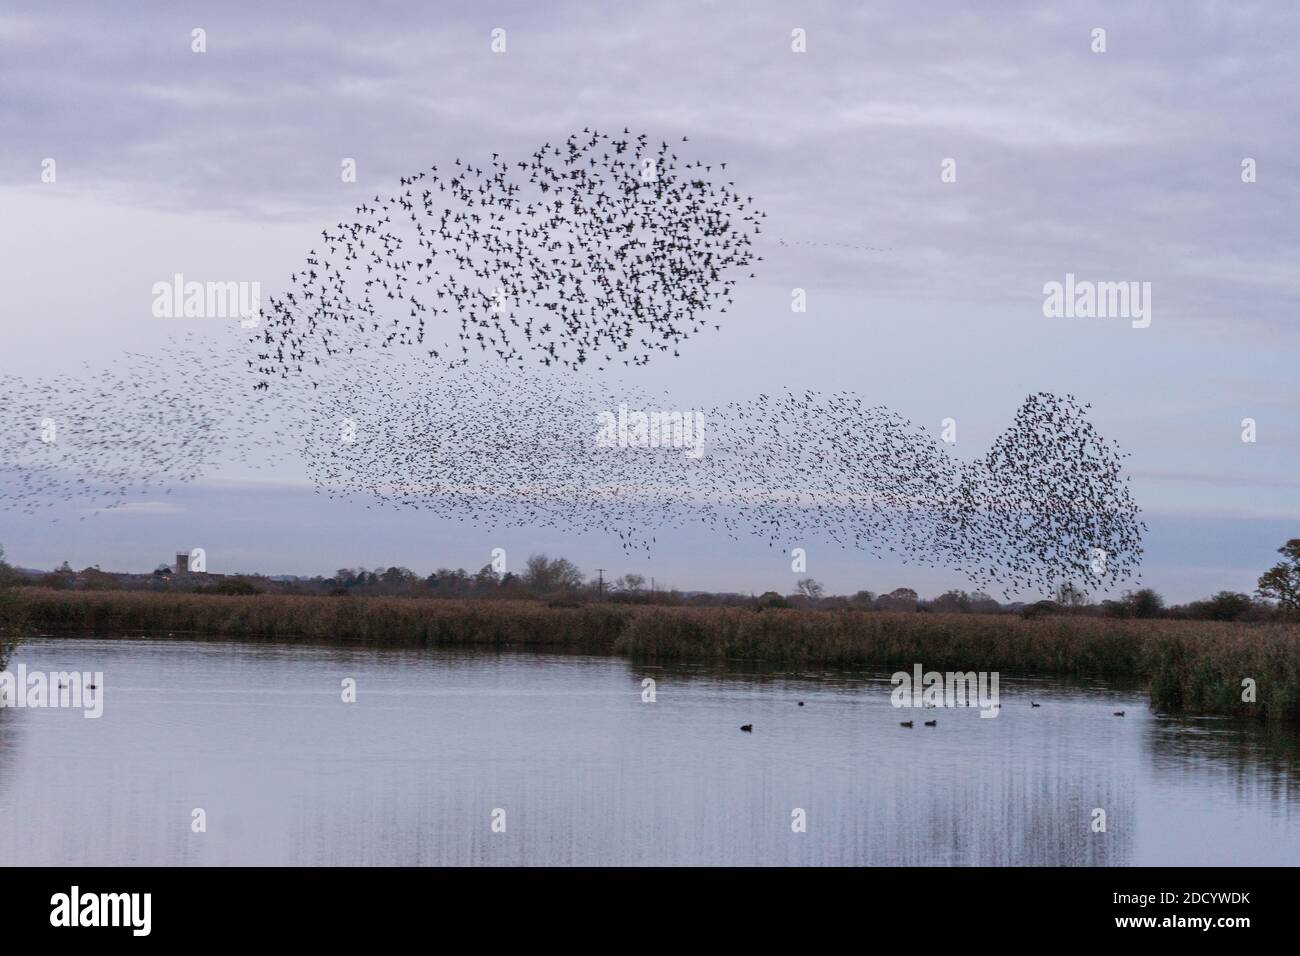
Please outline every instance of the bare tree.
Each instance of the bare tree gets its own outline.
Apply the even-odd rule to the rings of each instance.
[[[1058,586],[1056,594],[1056,602],[1063,607],[1075,608],[1085,606],[1088,600],[1088,592],[1071,582],[1065,582]]]
[[[564,558],[549,559],[545,554],[531,555],[527,560],[523,577],[529,589],[537,593],[579,589],[583,582],[583,577],[579,569],[571,562]]]
[[[624,574],[614,582],[615,589],[632,593],[637,593],[644,589],[646,580],[642,574]]]
[[[816,602],[820,600],[824,590],[822,585],[813,578],[809,577],[800,580],[797,585],[800,594],[812,602]]]

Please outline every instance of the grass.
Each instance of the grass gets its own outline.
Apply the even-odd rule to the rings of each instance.
[[[557,608],[540,602],[267,595],[233,596],[138,592],[75,592],[23,587],[0,596],[0,636],[6,628],[106,635],[200,635],[283,642],[333,642],[374,646],[415,647],[450,644],[547,646],[616,653],[636,659],[757,660],[790,667],[901,667],[921,663],[927,670],[998,671],[1018,675],[1090,675],[1146,682],[1155,709],[1300,721],[1300,626],[1060,616],[1026,619],[1011,615],[949,614],[665,607],[601,604]],[[1255,681],[1256,701],[1242,701],[1245,679]]]

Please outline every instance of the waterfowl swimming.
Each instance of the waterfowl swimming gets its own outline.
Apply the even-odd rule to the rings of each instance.
[[[1031,701],[1031,707],[1033,708],[1037,708],[1041,706],[1040,704]]]
[[[752,724],[741,725],[740,729],[744,732],[752,732],[753,726]]]
[[[925,721],[924,724],[927,727],[937,727],[937,720],[931,720],[929,721]]]
[[[1113,715],[1119,717],[1124,717],[1125,715],[1125,711],[1118,711],[1113,713]]]
[[[803,701],[799,701],[798,704],[798,706],[802,707],[804,706],[804,702]]]
[[[900,722],[900,727],[913,728],[913,721],[909,720],[909,721]]]

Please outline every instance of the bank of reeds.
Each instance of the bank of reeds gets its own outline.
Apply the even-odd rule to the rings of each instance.
[[[378,646],[421,646],[447,644],[548,645],[598,648],[607,647],[622,627],[627,610],[609,605],[553,607],[537,602],[504,602],[378,597],[361,598],[275,595],[237,596],[139,592],[75,592],[26,587],[18,592],[31,629],[122,636],[133,634],[230,637],[250,640],[332,642]]]
[[[1017,675],[1092,675],[1147,682],[1155,708],[1300,721],[1300,626],[1059,616],[1025,619],[1012,615],[948,614],[724,608],[693,608],[598,604],[564,608],[540,602],[268,595],[232,596],[137,592],[75,592],[22,587],[0,606],[0,616],[23,621],[29,630],[124,636],[133,634],[231,637],[252,640],[329,642],[404,647],[452,644],[544,646],[615,652],[638,659],[755,660],[788,667],[910,668],[918,662],[927,670],[996,671]],[[1242,701],[1246,680],[1254,681],[1255,701]]]
[[[7,667],[8,657],[14,643],[29,630],[27,604],[20,596],[20,592],[13,589],[0,587],[0,672]]]
[[[1300,722],[1300,625],[1116,619],[1062,616],[1027,619],[1012,615],[938,614],[772,610],[759,613],[733,608],[641,608],[614,644],[617,651],[635,657],[757,659],[790,666],[813,664],[836,667],[910,667],[919,662],[926,670],[997,671],[1017,675],[1086,675],[1142,681],[1148,685],[1153,707],[1159,710],[1247,716]]]

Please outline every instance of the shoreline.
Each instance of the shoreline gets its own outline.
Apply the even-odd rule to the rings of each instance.
[[[1300,724],[1300,625],[1121,619],[1068,616],[1026,618],[1005,614],[952,614],[843,610],[700,608],[602,603],[559,607],[540,602],[381,597],[240,596],[22,588],[11,590],[0,605],[0,629],[23,635],[121,637],[234,638],[261,643],[312,643],[419,649],[432,646],[498,646],[604,652],[640,661],[744,661],[787,667],[911,669],[917,663],[936,671],[1004,671],[1013,675],[1120,678],[1146,687],[1154,710],[1192,714],[1224,715]],[[1254,701],[1250,697],[1245,681],[1253,681]]]

